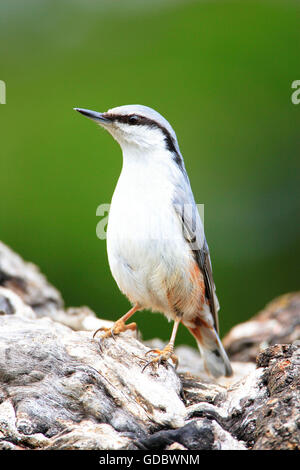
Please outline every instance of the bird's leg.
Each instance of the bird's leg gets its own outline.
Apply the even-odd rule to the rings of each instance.
[[[113,326],[110,328],[101,327],[94,332],[93,337],[94,338],[99,331],[103,331],[106,333],[102,336],[101,340],[102,339],[109,337],[113,337],[118,334],[129,329],[132,330],[136,329],[136,323],[130,323],[129,325],[125,325],[125,323],[136,311],[140,310],[140,306],[137,304],[131,308],[128,312],[115,322]]]
[[[164,362],[171,358],[171,359],[175,365],[176,369],[178,364],[178,359],[174,352],[174,346],[177,330],[182,318],[181,316],[177,316],[174,322],[173,328],[170,340],[163,350],[156,349],[152,349],[146,352],[146,355],[153,352],[158,356],[148,362],[147,362],[142,371],[144,371],[147,366],[156,364],[159,365]]]

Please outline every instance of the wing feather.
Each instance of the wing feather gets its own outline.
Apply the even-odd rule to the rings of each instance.
[[[177,185],[173,202],[175,210],[181,222],[183,231],[183,235],[188,243],[189,243],[195,259],[204,277],[205,289],[205,295],[208,301],[213,318],[216,331],[219,332],[219,326],[218,315],[219,305],[215,290],[215,286],[213,278],[212,268],[209,250],[205,237],[203,225],[196,205],[194,199],[188,180],[185,180],[184,184],[180,185]]]

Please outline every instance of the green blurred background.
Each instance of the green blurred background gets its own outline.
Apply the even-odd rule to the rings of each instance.
[[[163,114],[175,128],[197,203],[205,203],[205,229],[212,256],[214,275],[221,306],[220,321],[222,335],[235,324],[249,318],[275,296],[299,289],[299,151],[300,107],[291,103],[291,83],[300,77],[300,5],[298,1],[174,1],[18,0],[2,0],[0,4],[0,77],[7,85],[7,104],[0,106],[0,174],[1,180],[0,215],[0,238],[27,259],[35,262],[62,293],[67,306],[87,304],[103,318],[116,319],[128,309],[128,302],[119,291],[109,271],[105,242],[96,238],[96,209],[100,203],[109,203],[121,169],[121,152],[115,141],[93,123],[71,110],[75,106],[102,111],[117,105],[139,103],[153,107]],[[145,339],[157,336],[167,340],[171,327],[162,315],[150,315],[142,312],[135,316]],[[188,332],[181,328],[176,343],[195,344]]]

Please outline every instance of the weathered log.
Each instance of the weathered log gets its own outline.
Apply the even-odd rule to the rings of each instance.
[[[145,356],[150,344],[160,345],[159,339],[143,344],[134,332],[128,331],[115,338],[109,338],[99,346],[99,340],[92,338],[92,330],[112,323],[100,319],[88,308],[65,309],[61,296],[32,263],[27,263],[3,244],[0,246],[0,449],[7,449],[268,449],[300,449],[300,367],[299,335],[300,293],[284,297],[248,323],[260,326],[250,335],[245,324],[232,330],[224,341],[233,360],[234,376],[229,379],[212,380],[204,374],[199,353],[190,347],[180,346],[176,349],[180,364],[177,372],[169,363],[154,369],[148,366],[143,373]]]
[[[299,293],[290,293],[277,298],[269,303],[264,309],[248,321],[235,326],[223,340],[223,342],[230,355],[231,360],[244,362],[255,361],[260,349],[277,344],[290,344],[300,339],[300,297]]]

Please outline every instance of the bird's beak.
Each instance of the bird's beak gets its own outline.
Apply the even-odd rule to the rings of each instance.
[[[74,109],[87,117],[99,123],[100,124],[111,123],[111,120],[106,117],[103,116],[103,113],[96,112],[91,110],[80,108],[74,108]]]

